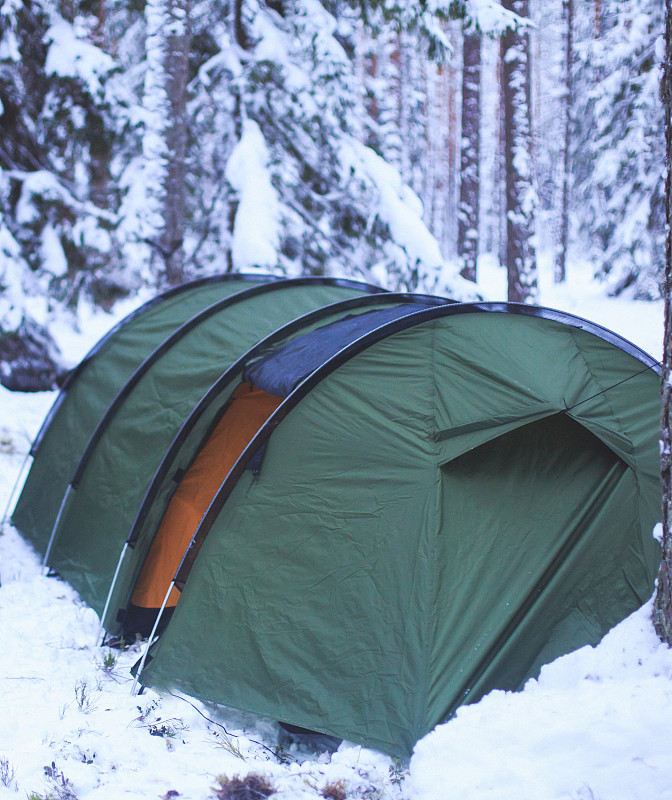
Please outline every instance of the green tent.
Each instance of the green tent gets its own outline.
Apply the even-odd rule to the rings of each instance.
[[[162,570],[160,602],[145,604],[161,634],[138,669],[141,684],[169,688],[402,755],[433,726],[492,688],[516,689],[544,663],[600,637],[650,596],[661,553],[650,532],[661,514],[658,469],[659,378],[656,361],[619,337],[585,321],[553,311],[509,304],[453,304],[445,299],[384,293],[346,280],[261,281],[203,304],[136,349],[130,343],[162,302],[143,311],[96,348],[47,424],[40,446],[12,520],[98,613],[108,634],[124,630],[140,589]],[[70,449],[68,431],[77,428],[78,406],[85,406],[88,383],[96,408],[87,411],[85,431]],[[54,471],[63,476],[43,517],[38,509],[40,484],[47,486]],[[185,514],[192,520],[165,564],[162,560]],[[67,471],[57,467],[60,446],[68,455]],[[94,376],[104,383],[99,401]]]
[[[169,625],[151,650],[140,676],[143,685],[166,687],[399,754],[408,754],[416,740],[460,706],[495,687],[514,690],[556,656],[600,639],[608,629],[650,597],[660,553],[651,531],[660,514],[658,451],[659,378],[654,360],[614,335],[576,318],[526,306],[483,304],[422,309],[380,325],[372,318],[371,330],[343,346],[336,323],[333,347],[317,366],[308,335],[249,365],[246,377],[266,391],[287,396],[243,452],[210,505],[173,581],[182,593]],[[244,468],[262,455],[256,474]]]

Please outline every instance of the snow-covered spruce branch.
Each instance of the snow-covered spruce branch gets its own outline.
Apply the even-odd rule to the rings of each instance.
[[[77,213],[92,216],[111,225],[115,225],[117,221],[117,215],[99,207],[89,201],[80,201],[75,198],[70,190],[66,188],[64,179],[47,170],[42,169],[35,171],[8,170],[3,173],[13,180],[19,181],[30,194],[39,196],[47,199],[60,201]]]

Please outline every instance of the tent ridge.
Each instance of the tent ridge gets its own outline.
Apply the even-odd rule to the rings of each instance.
[[[47,430],[57,413],[66,395],[75,381],[92,360],[114,336],[131,322],[160,304],[177,296],[198,287],[217,283],[237,280],[255,282],[260,280],[269,281],[282,280],[281,276],[259,275],[248,273],[224,273],[195,279],[173,287],[157,295],[129,313],[101,337],[74,368],[69,371],[56,399],[46,416],[34,440],[30,451],[32,455],[36,454]]]

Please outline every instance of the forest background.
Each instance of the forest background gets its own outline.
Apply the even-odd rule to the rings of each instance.
[[[0,380],[10,388],[48,388],[58,375],[60,361],[47,331],[53,314],[91,304],[105,308],[148,287],[155,290],[203,275],[230,270],[356,277],[394,289],[427,291],[463,299],[474,298],[479,256],[490,253],[509,271],[508,299],[535,303],[537,253],[552,253],[557,280],[572,281],[572,259],[589,260],[608,293],[651,299],[661,297],[665,236],[663,115],[656,44],[664,29],[664,5],[657,0],[427,0],[2,0],[0,8]]]

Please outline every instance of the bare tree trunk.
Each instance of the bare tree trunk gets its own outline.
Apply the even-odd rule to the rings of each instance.
[[[573,25],[573,0],[563,0],[563,13],[566,26],[565,53],[565,95],[562,102],[562,108],[564,131],[564,139],[561,157],[561,202],[559,232],[554,261],[554,278],[556,283],[563,283],[566,279],[566,261],[568,242],[569,212],[570,155],[572,106],[573,96],[572,73],[573,41],[572,29]]]
[[[87,115],[87,129],[89,137],[89,199],[100,208],[109,209],[109,204],[111,174],[110,166],[112,146],[105,130],[104,123],[100,115],[91,110]]]
[[[457,137],[456,86],[457,76],[454,61],[452,56],[448,63],[447,75],[448,81],[448,95],[447,99],[448,105],[448,129],[447,152],[447,186],[449,202],[448,233],[449,249],[444,255],[453,256],[456,252],[456,228],[453,221],[457,216]]]
[[[464,35],[463,50],[462,112],[460,190],[458,216],[458,256],[462,264],[461,273],[465,279],[476,282],[479,245],[479,192],[480,188],[479,171],[480,147],[480,83],[481,39],[480,33],[475,32]]]
[[[410,144],[407,134],[410,130],[410,122],[411,86],[408,71],[406,32],[399,26],[396,39],[396,48],[393,60],[397,69],[397,91],[396,98],[397,102],[396,115],[397,130],[399,131],[399,170],[403,181],[410,186],[412,182],[410,152]]]
[[[496,186],[498,249],[498,261],[501,266],[506,266],[507,260],[507,235],[506,212],[506,178],[505,145],[506,134],[505,115],[503,57],[504,59],[504,41],[503,36],[500,40],[499,60],[497,64],[497,76],[499,93],[498,114],[498,130],[496,164]]]
[[[184,267],[183,239],[184,235],[186,189],[186,147],[187,141],[186,90],[190,36],[190,0],[147,0],[146,8],[147,32],[146,40],[147,66],[145,78],[145,132],[143,143],[145,206],[139,211],[143,217],[145,240],[153,249],[153,259],[158,258],[163,273],[170,285],[182,282]]]
[[[448,126],[449,122],[449,78],[446,66],[442,65],[439,72],[440,84],[440,92],[436,112],[441,133],[440,146],[437,161],[437,193],[440,193],[440,245],[442,254],[446,255],[450,252],[451,244],[451,236],[450,221],[452,213],[452,202],[449,193],[448,178],[450,167],[449,149],[447,144],[449,136]]]
[[[249,50],[252,44],[249,37],[243,21],[243,0],[234,0],[232,8],[232,17],[233,37],[237,44],[245,50]],[[282,8],[282,3],[279,7]],[[280,10],[278,13],[282,13]]]
[[[425,208],[425,221],[429,223],[429,228],[438,241],[442,253],[447,253],[450,245],[449,225],[450,207],[447,185],[448,167],[448,83],[445,64],[435,64],[427,61],[427,81],[428,97],[432,100],[426,104],[426,190],[424,194]]]
[[[663,504],[663,553],[653,614],[654,626],[661,639],[672,647],[672,173],[672,0],[666,0],[665,60],[661,84],[661,96],[664,105],[667,173],[666,180],[666,252],[664,297],[665,301],[664,345],[661,387],[661,477]]]
[[[166,89],[170,108],[170,120],[166,135],[168,158],[165,193],[164,226],[161,243],[167,278],[170,285],[182,283],[184,270],[184,252],[183,248],[186,198],[187,141],[186,90],[188,75],[188,60],[190,45],[190,0],[170,0],[167,7],[168,17],[167,48],[165,56]]]
[[[507,214],[507,252],[508,298],[510,302],[535,303],[538,297],[536,255],[533,240],[534,233],[536,199],[532,180],[531,163],[530,58],[529,35],[524,29],[506,31],[503,37],[503,78],[505,117],[506,204]],[[528,15],[528,0],[504,0],[503,6],[525,19]]]

